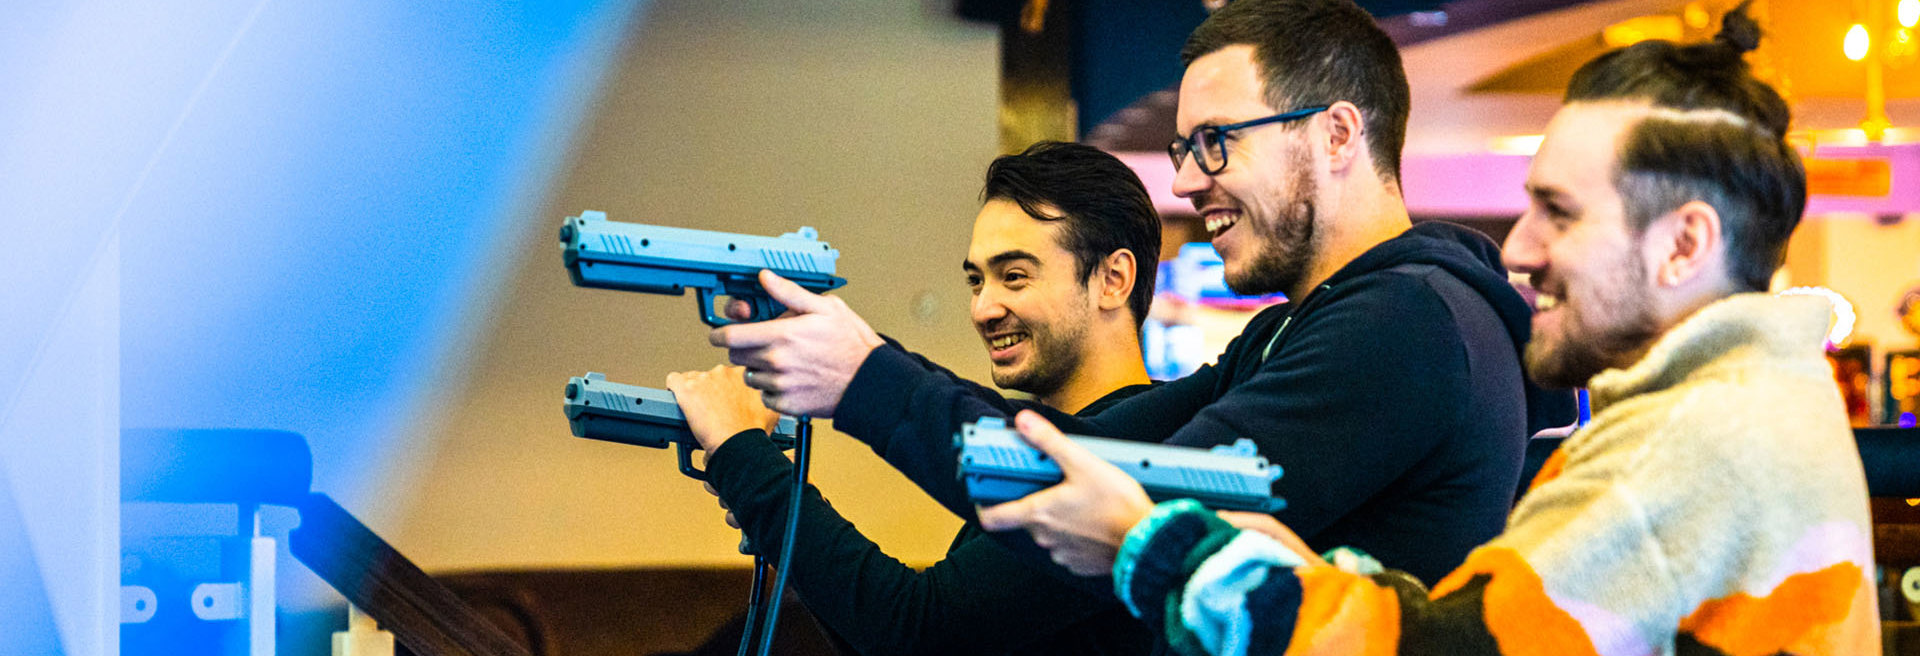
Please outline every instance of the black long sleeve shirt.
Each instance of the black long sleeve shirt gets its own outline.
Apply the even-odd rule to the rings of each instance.
[[[970,521],[962,528],[942,561],[918,571],[889,556],[832,508],[811,484],[804,493],[788,581],[818,621],[862,654],[1073,654],[1113,656],[1150,653],[1157,638],[1113,596],[1109,588],[1082,586],[1049,564],[1016,554]],[[706,463],[711,481],[755,545],[770,545],[762,555],[775,559],[784,531],[793,466],[760,430],[751,430],[734,437],[713,452]],[[1150,387],[1139,385],[1116,390],[1079,412],[1082,417],[1093,414]]]

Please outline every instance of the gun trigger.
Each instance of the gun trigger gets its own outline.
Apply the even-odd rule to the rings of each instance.
[[[756,321],[776,318],[785,313],[787,309],[784,305],[775,300],[770,297],[766,297],[758,299],[759,303],[756,311],[761,314],[755,318]]]

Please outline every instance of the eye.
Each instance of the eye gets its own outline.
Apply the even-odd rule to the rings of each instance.
[[[981,276],[976,273],[970,273],[966,275],[966,283],[974,295],[979,295],[983,282]]]
[[[1556,228],[1564,229],[1577,218],[1563,206],[1554,202],[1543,200],[1536,200],[1533,204],[1533,212],[1548,224]]]
[[[1002,276],[1002,283],[1011,289],[1020,289],[1030,283],[1031,277],[1023,271],[1015,270],[1006,271]]]

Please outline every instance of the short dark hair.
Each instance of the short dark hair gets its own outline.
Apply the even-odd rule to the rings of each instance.
[[[1368,13],[1350,0],[1237,0],[1213,13],[1189,37],[1180,56],[1187,66],[1203,56],[1233,45],[1252,45],[1261,72],[1266,103],[1279,111],[1346,100],[1361,110],[1376,174],[1384,180],[1398,182],[1410,104],[1410,90],[1397,46]]]
[[[1623,140],[1614,177],[1632,228],[1642,230],[1654,219],[1692,200],[1704,201],[1718,211],[1727,241],[1730,279],[1744,290],[1764,291],[1784,259],[1786,242],[1804,214],[1807,194],[1805,169],[1798,152],[1784,139],[1791,119],[1787,104],[1775,90],[1752,75],[1742,55],[1758,46],[1761,34],[1743,4],[1725,16],[1721,31],[1711,42],[1687,45],[1654,39],[1609,52],[1581,67],[1573,76],[1565,102],[1638,101],[1680,112],[1701,112],[1694,121],[1684,115],[1650,115],[1631,128]]]
[[[1094,147],[1073,143],[1042,141],[1017,154],[999,157],[988,167],[982,201],[1010,200],[1038,221],[1060,221],[1059,244],[1076,258],[1079,280],[1087,282],[1097,264],[1117,250],[1131,250],[1137,269],[1128,304],[1137,325],[1145,320],[1153,298],[1161,241],[1161,225],[1149,194],[1135,173],[1116,157]]]

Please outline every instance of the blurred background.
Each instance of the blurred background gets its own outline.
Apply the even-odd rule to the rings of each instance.
[[[1085,141],[1120,155],[1141,174],[1164,216],[1167,267],[1203,235],[1189,205],[1168,193],[1179,45],[1215,3],[1198,0],[574,0],[540,3],[211,0],[189,3],[17,1],[0,27],[0,429],[0,639],[12,654],[119,654],[125,579],[158,557],[145,551],[197,509],[142,501],[123,509],[121,428],[273,429],[302,435],[311,455],[311,490],[328,494],[426,571],[454,580],[490,572],[743,571],[748,565],[713,498],[674,470],[672,453],[572,438],[560,410],[565,379],[595,370],[627,383],[660,387],[667,372],[717,365],[691,300],[580,289],[568,283],[553,236],[562,218],[599,209],[615,220],[768,235],[810,226],[841,252],[842,296],[878,329],[969,378],[986,380],[982,348],[967,319],[968,291],[960,271],[986,163],[1041,138]],[[1834,340],[1836,371],[1857,425],[1912,425],[1920,403],[1920,69],[1915,56],[1919,0],[1757,0],[1754,12],[1771,35],[1750,61],[1791,100],[1815,195],[1777,284],[1826,287],[1850,302],[1858,321]],[[1707,40],[1733,2],[1714,0],[1361,1],[1401,45],[1414,95],[1403,185],[1415,219],[1460,221],[1500,239],[1522,209],[1526,162],[1573,69],[1600,52],[1648,38]],[[959,523],[853,440],[823,429],[812,477],[836,507],[901,561],[938,561]],[[1210,359],[1262,301],[1218,298],[1193,282],[1163,295],[1155,372],[1170,377]],[[280,547],[275,563],[280,653],[327,653],[327,634],[345,624],[340,596]],[[284,535],[298,517],[269,510],[257,530]],[[246,537],[231,519],[214,519],[217,534]],[[715,606],[738,607],[740,589],[726,587]]]

